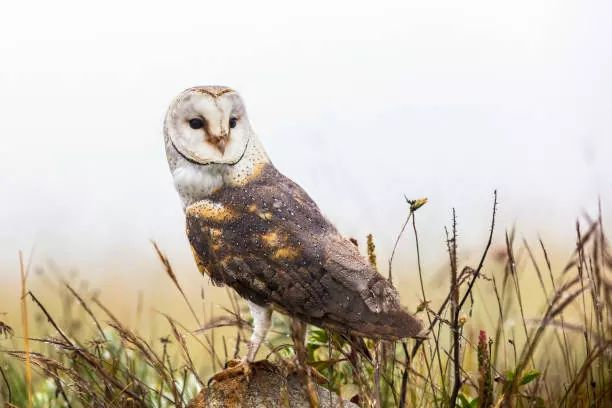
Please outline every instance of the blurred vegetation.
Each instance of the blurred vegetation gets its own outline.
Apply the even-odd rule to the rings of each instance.
[[[506,232],[504,245],[492,245],[496,206],[494,202],[489,233],[483,232],[483,252],[477,265],[459,265],[457,224],[454,213],[446,237],[448,260],[443,284],[436,275],[423,272],[419,256],[420,298],[415,311],[427,326],[426,338],[394,342],[380,342],[346,337],[317,327],[310,327],[307,342],[308,363],[328,380],[323,386],[364,407],[485,407],[612,406],[612,258],[600,216],[576,225],[575,248],[561,267],[553,265],[543,241],[532,246],[524,240],[518,243],[514,231]],[[49,310],[34,293],[27,290],[29,269],[22,261],[22,327],[9,327],[0,313],[0,403],[8,407],[184,407],[205,387],[210,374],[218,370],[229,360],[243,354],[252,322],[242,301],[228,290],[226,304],[216,316],[211,310],[197,311],[185,294],[169,261],[156,244],[155,249],[169,278],[178,289],[177,302],[188,304],[189,315],[173,316],[156,311],[165,322],[145,337],[114,314],[96,293],[61,278],[55,287],[62,306],[59,310]],[[258,357],[280,363],[292,359],[295,352],[290,337],[291,323],[288,318],[275,313],[271,332]],[[425,201],[409,201],[408,215],[400,233],[412,233],[419,253],[418,231],[414,213]],[[369,261],[376,265],[375,240],[370,234],[365,248]],[[431,286],[423,277],[428,276],[435,282]],[[391,280],[391,259],[388,273]]]

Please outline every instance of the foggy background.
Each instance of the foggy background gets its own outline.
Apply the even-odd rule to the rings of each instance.
[[[146,276],[157,262],[148,240],[155,239],[175,263],[195,269],[184,234],[184,216],[167,167],[162,139],[162,123],[167,105],[184,87],[223,83],[242,93],[253,125],[276,167],[306,189],[341,231],[362,241],[372,231],[384,260],[408,211],[402,195],[431,200],[416,214],[426,264],[445,264],[443,226],[449,224],[453,206],[459,215],[460,252],[480,251],[486,239],[493,189],[500,191],[499,234],[514,225],[530,241],[540,236],[551,245],[572,245],[575,239],[574,220],[585,210],[594,214],[601,196],[605,217],[612,217],[612,44],[611,3],[584,1],[502,1],[374,2],[309,1],[298,6],[285,2],[167,2],[161,6],[146,2],[11,2],[4,5],[0,18],[0,281],[18,277],[17,250],[22,249],[40,263],[53,258],[62,268],[78,268],[86,277]],[[413,245],[402,245],[398,261],[413,259]]]

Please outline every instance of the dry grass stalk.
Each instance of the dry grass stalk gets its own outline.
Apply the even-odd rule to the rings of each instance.
[[[20,274],[21,282],[21,315],[23,330],[23,339],[25,355],[25,375],[28,398],[27,402],[29,407],[32,407],[33,400],[32,385],[32,375],[30,354],[29,331],[29,325],[27,301],[26,297],[27,295],[27,272],[24,263],[22,251],[19,251]]]
[[[194,309],[188,299],[179,283],[175,273],[168,259],[158,246],[156,242],[152,241],[152,244],[163,266],[165,271],[176,287],[179,291],[181,295],[188,307],[192,315],[196,321],[199,327],[201,324],[199,319],[196,314]]]

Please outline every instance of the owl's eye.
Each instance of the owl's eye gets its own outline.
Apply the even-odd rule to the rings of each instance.
[[[193,129],[200,129],[204,126],[204,122],[202,119],[198,118],[194,118],[189,120],[189,126]]]
[[[233,117],[231,119],[230,117],[229,123],[229,127],[231,128],[235,128],[235,127],[237,123],[237,118]]]

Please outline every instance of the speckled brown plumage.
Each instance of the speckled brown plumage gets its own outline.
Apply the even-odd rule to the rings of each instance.
[[[223,188],[213,193],[205,200],[194,203],[186,208],[188,236],[200,270],[209,275],[215,284],[231,286],[243,297],[259,305],[272,305],[276,310],[299,318],[309,323],[329,328],[338,332],[376,338],[393,339],[416,336],[421,328],[420,322],[403,310],[399,303],[397,292],[390,283],[372,268],[351,242],[341,236],[322,214],[311,198],[297,185],[277,171],[271,164],[264,164],[258,174],[244,184]]]

